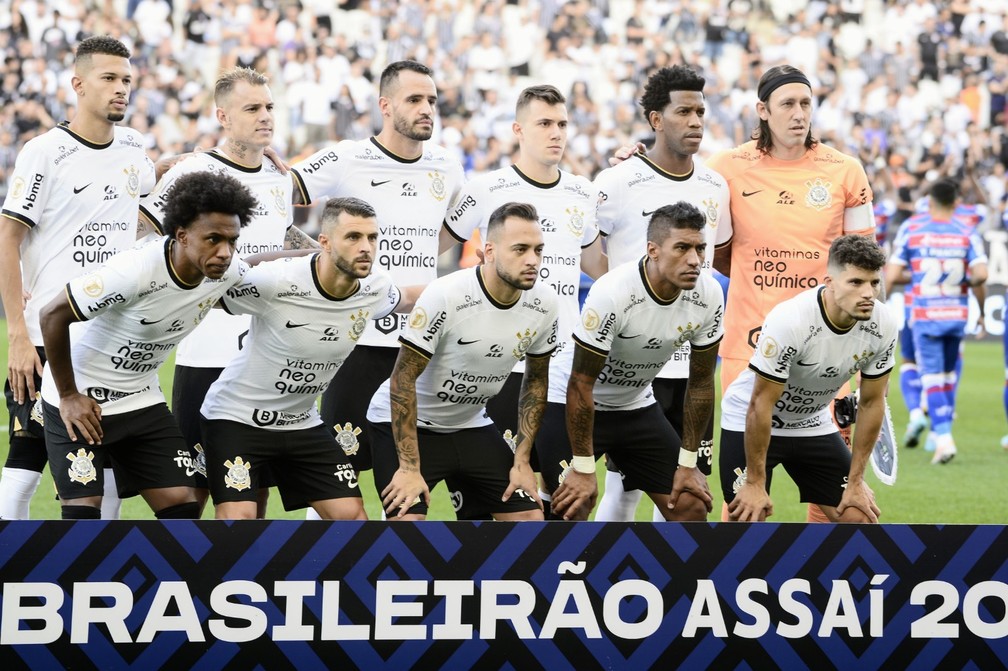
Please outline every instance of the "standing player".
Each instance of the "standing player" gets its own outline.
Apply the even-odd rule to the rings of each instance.
[[[958,199],[958,186],[952,179],[942,179],[930,186],[929,213],[907,221],[895,243],[887,272],[887,287],[905,281],[905,270],[910,272],[912,302],[910,319],[918,368],[929,412],[932,432],[936,435],[936,448],[932,463],[946,463],[956,455],[956,447],[951,432],[954,410],[954,390],[957,384],[957,363],[968,316],[968,287],[972,289],[980,307],[979,319],[982,327],[988,261],[982,243],[974,228],[956,220],[953,215]]]
[[[543,520],[535,476],[529,460],[547,398],[549,359],[557,344],[557,298],[551,287],[536,286],[544,244],[536,208],[524,203],[507,203],[493,212],[489,223],[482,265],[453,273],[429,284],[417,301],[401,340],[402,347],[392,375],[375,393],[368,414],[374,457],[375,484],[387,516],[413,520],[425,519],[431,490],[440,481],[451,477],[467,510],[476,518],[488,514],[499,520]],[[527,358],[520,398],[514,452],[486,414],[486,402],[498,393],[518,359]]]
[[[802,501],[817,505],[828,519],[835,522],[877,522],[879,511],[863,476],[884,419],[886,386],[893,366],[898,324],[883,302],[877,300],[882,286],[881,269],[886,259],[872,237],[851,234],[834,240],[830,248],[824,286],[813,287],[771,309],[763,325],[759,343],[747,368],[725,394],[722,403],[722,437],[719,453],[719,470],[731,520],[760,522],[774,512],[769,493],[773,467],[780,463],[797,484]],[[858,371],[861,377],[852,454],[832,420],[830,406],[841,386]]]
[[[145,245],[118,254],[99,269],[69,281],[64,292],[42,309],[41,323],[48,360],[43,376],[42,397],[49,464],[61,499],[63,519],[98,519],[103,489],[102,467],[112,465],[121,497],[141,494],[159,519],[200,517],[194,486],[196,455],[190,451],[167,407],[158,382],[158,370],[181,339],[203,319],[218,299],[246,273],[248,266],[234,254],[241,227],[248,223],[258,203],[238,181],[217,173],[192,173],[179,179],[166,208],[163,223],[168,237],[152,239]],[[70,324],[89,321],[89,326],[71,345]]]
[[[658,207],[647,226],[646,256],[614,268],[590,288],[575,335],[573,367],[562,376],[568,390],[566,405],[550,403],[547,407],[539,444],[544,479],[553,493],[552,512],[566,519],[587,519],[597,494],[595,459],[600,453],[613,454],[627,485],[647,492],[665,519],[703,521],[712,506],[705,473],[698,468],[699,450],[714,413],[714,376],[719,342],[722,336],[723,299],[720,285],[709,272],[701,272],[705,256],[707,216],[688,202]],[[665,416],[651,389],[656,375],[685,342],[692,343],[684,409],[685,417],[682,440]]]
[[[333,196],[353,196],[375,205],[380,234],[376,259],[378,267],[387,270],[399,286],[427,284],[437,277],[436,268],[442,224],[461,187],[464,175],[460,162],[442,147],[424,143],[432,137],[437,93],[430,68],[413,61],[397,61],[386,67],[381,76],[379,88],[383,128],[377,136],[361,141],[344,141],[329,149],[324,149],[293,166],[297,200],[307,204]],[[369,400],[380,383],[389,377],[398,351],[397,337],[405,326],[406,315],[389,314],[364,335],[322,397],[321,416],[326,425],[350,435],[359,435],[357,440],[342,446],[358,471],[371,469],[370,450],[366,434],[361,434]]]
[[[718,229],[714,266],[731,279],[726,304],[726,335],[720,349],[722,390],[727,391],[745,368],[757,345],[763,320],[772,307],[806,289],[818,286],[825,273],[829,242],[846,233],[874,236],[872,192],[860,161],[819,142],[811,135],[812,91],[808,78],[794,66],[784,65],[769,68],[758,81],[756,110],[760,120],[752,141],[713,156],[708,164],[727,179],[731,196],[731,221]],[[810,507],[810,521],[825,521],[817,509]],[[741,396],[747,397],[750,390],[739,390]]]
[[[328,200],[321,215],[320,253],[258,265],[220,301],[227,312],[252,315],[251,327],[243,349],[209,390],[201,409],[209,483],[218,519],[255,518],[260,469],[269,463],[287,511],[311,505],[323,519],[366,519],[355,471],[319,416],[315,402],[373,319],[379,319],[395,310],[410,311],[414,298],[400,299],[400,293],[384,270],[371,273],[379,233],[374,209],[355,197]],[[303,287],[307,293],[290,291],[292,285]]]
[[[571,368],[572,348],[569,338],[578,320],[578,291],[581,269],[595,280],[606,271],[607,266],[595,220],[598,195],[590,181],[558,168],[566,146],[568,126],[566,100],[554,86],[540,85],[524,89],[518,97],[513,130],[518,140],[520,154],[514,165],[480,175],[466,184],[459,196],[457,205],[445,222],[445,229],[463,243],[472,238],[476,230],[485,241],[489,217],[498,207],[507,202],[525,202],[533,205],[541,218],[545,251],[539,273],[541,281],[559,296],[559,337],[556,353],[551,360],[550,402],[563,404],[566,398],[566,388],[555,383]],[[488,403],[488,411],[498,428],[509,430],[514,427],[524,364],[519,361],[500,393]],[[467,512],[457,510],[462,519]]]
[[[155,186],[154,167],[144,151],[140,133],[114,124],[124,118],[132,83],[130,52],[115,38],[100,36],[85,39],[78,46],[71,83],[78,99],[75,118],[27,142],[18,156],[0,219],[0,286],[8,333],[8,375],[5,390],[10,419],[10,448],[0,482],[0,519],[28,519],[30,500],[37,488],[46,459],[41,407],[35,407],[45,356],[38,314],[73,277],[91,270],[135,243],[139,199]],[[112,487],[105,512],[105,517],[118,518],[118,504]]]
[[[242,183],[253,193],[259,204],[248,227],[244,229],[236,252],[240,258],[287,248],[313,247],[318,245],[292,224],[293,183],[290,176],[281,174],[271,160],[264,160],[264,151],[270,146],[274,131],[274,105],[267,78],[253,69],[238,67],[223,73],[216,82],[214,94],[217,118],[223,131],[224,145],[206,152],[191,154],[171,168],[160,181],[155,192],[141,204],[141,214],[158,231],[162,230],[166,207],[177,182],[183,175],[204,171],[229,175]],[[239,352],[249,331],[250,318],[215,311],[206,316],[199,328],[179,344],[174,374],[172,409],[183,435],[198,461],[197,485],[202,505],[206,501],[204,449],[200,431],[200,407],[209,387]]]
[[[610,266],[639,261],[647,246],[648,221],[659,207],[682,201],[692,204],[706,216],[706,224],[703,230],[707,246],[702,263],[706,270],[712,265],[716,234],[724,228],[731,230],[728,186],[721,176],[696,159],[704,131],[705,99],[703,93],[705,79],[690,68],[678,65],[656,71],[647,81],[640,102],[645,117],[655,133],[654,147],[645,156],[638,154],[598,175],[594,183],[601,193],[598,216],[600,230],[605,237]],[[674,354],[653,383],[656,401],[678,435],[683,436],[683,404],[689,369],[689,343]],[[607,459],[606,487],[595,518],[601,521],[633,521],[641,492],[627,491],[616,467]],[[710,475],[713,449],[713,419],[711,415],[711,425],[704,430],[700,447],[700,469],[706,475]]]

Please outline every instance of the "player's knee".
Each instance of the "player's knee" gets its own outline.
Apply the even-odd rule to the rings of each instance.
[[[836,521],[839,523],[851,523],[866,524],[872,522],[867,515],[859,509],[852,507],[848,507],[838,516]]]
[[[61,508],[61,516],[63,520],[98,520],[101,516],[101,512],[100,508],[88,505],[63,505]]]
[[[687,492],[684,492],[679,495],[675,508],[670,510],[666,506],[665,518],[670,521],[706,521],[707,517],[707,508],[701,499]]]
[[[200,516],[200,507],[197,502],[193,501],[174,505],[163,508],[155,512],[155,517],[162,520],[167,519],[198,519]]]

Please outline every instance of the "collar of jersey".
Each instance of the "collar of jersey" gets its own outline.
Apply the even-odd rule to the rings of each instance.
[[[509,304],[504,303],[496,299],[490,292],[485,284],[482,272],[483,265],[476,266],[476,276],[481,290],[493,306],[499,309],[505,310],[509,309],[518,303],[522,294],[513,302]]]
[[[835,325],[828,315],[825,306],[824,295],[825,286],[822,286],[817,293],[817,301],[822,318],[829,329],[833,332],[841,335],[850,332],[858,322],[855,322],[849,327],[845,329]]]
[[[681,182],[689,180],[693,175],[695,171],[695,163],[689,172],[681,175],[677,175],[669,172],[663,169],[645,156],[637,154],[642,161],[660,176],[673,181]]]
[[[419,157],[408,159],[397,155],[392,152],[379,143],[376,137],[372,136],[370,140],[380,151],[390,158],[400,163],[409,164],[418,162],[423,156],[423,151]]]
[[[105,149],[112,145],[115,138],[106,143],[102,144],[96,143],[87,139],[71,130],[69,127],[69,121],[63,121],[57,127],[68,133],[75,139],[86,146],[93,149]]]
[[[513,170],[517,173],[519,177],[531,185],[543,189],[549,189],[555,187],[560,181],[563,175],[558,173],[558,177],[552,182],[546,183],[535,180],[523,173],[516,165],[512,165]]]
[[[205,152],[211,157],[236,170],[247,173],[257,173],[261,171],[263,166],[262,164],[256,167],[249,166],[239,163],[220,153],[215,148]]]
[[[682,293],[681,288],[677,295],[671,299],[664,299],[658,296],[651,286],[646,271],[646,262],[648,257],[646,255],[641,258],[638,265],[640,276],[645,289],[649,296],[657,303],[664,306],[673,304]]]
[[[318,264],[320,256],[320,252],[312,255],[310,265],[312,278],[316,288],[323,297],[332,301],[343,301],[354,295],[360,290],[361,285],[358,279],[356,286],[351,292],[344,296],[338,297],[327,291],[322,285],[318,276]]]
[[[171,258],[171,250],[174,239],[169,237],[165,239],[164,248],[164,252],[166,265],[169,276],[177,286],[184,290],[191,290],[199,286],[203,282],[201,280],[195,284],[191,285],[181,279],[174,268]]]

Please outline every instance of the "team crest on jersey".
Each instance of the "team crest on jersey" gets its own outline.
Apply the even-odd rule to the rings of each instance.
[[[805,201],[808,206],[818,211],[820,211],[828,207],[832,204],[832,196],[830,191],[832,184],[820,178],[804,182],[809,189],[806,195]]]
[[[415,307],[409,318],[409,327],[418,330],[425,328],[428,319],[425,311],[419,307]]]
[[[216,301],[216,299],[209,298],[203,301],[198,304],[199,312],[194,321],[194,324],[198,325],[205,317]]]
[[[286,201],[284,191],[281,187],[273,187],[270,191],[274,198],[274,201],[277,211],[280,216],[286,216],[287,211],[286,208]]]
[[[849,370],[849,374],[852,375],[866,365],[871,358],[876,354],[873,350],[865,349],[859,354],[853,354],[854,364]]]
[[[138,169],[133,164],[128,168],[124,168],[123,171],[127,178],[127,191],[131,197],[135,197],[138,195],[140,188],[140,178]]]
[[[569,215],[568,227],[573,234],[579,238],[583,236],[584,230],[584,217],[585,213],[580,209],[575,206],[574,207],[568,208],[564,211]]]
[[[537,334],[537,332],[526,328],[525,333],[517,332],[518,343],[512,352],[516,359],[522,359],[525,355],[533,340]]]
[[[779,345],[772,337],[767,336],[760,338],[759,343],[762,354],[769,359],[775,358],[779,351]]]
[[[370,312],[363,309],[359,309],[356,315],[350,315],[350,319],[352,323],[349,333],[349,337],[356,342],[366,329],[368,319]]]
[[[347,456],[352,456],[357,454],[359,450],[359,442],[358,437],[362,431],[360,427],[354,427],[350,422],[346,422],[345,425],[335,424],[334,429],[336,433],[335,438],[337,442]]]
[[[515,453],[517,448],[516,437],[512,432],[511,429],[507,429],[503,434],[503,438],[505,442],[513,453]]]
[[[95,273],[85,278],[83,282],[83,289],[85,293],[92,298],[96,298],[101,295],[104,287],[101,277]]]
[[[92,481],[96,480],[96,470],[93,463],[94,453],[81,448],[76,453],[68,452],[66,457],[71,463],[68,472],[71,481],[85,485]]]
[[[240,492],[251,487],[250,478],[250,472],[251,462],[245,462],[241,456],[237,456],[234,461],[228,460],[223,464],[229,469],[224,477],[226,487],[235,489]]]
[[[742,486],[746,484],[746,469],[741,469],[737,467],[734,470],[734,472],[737,476],[732,485],[733,494],[737,494]]]
[[[442,201],[446,196],[446,186],[443,177],[439,171],[428,172],[428,177],[431,179],[430,192],[433,197],[438,201]]]
[[[593,309],[589,308],[584,312],[583,319],[583,324],[587,331],[595,331],[600,326],[600,318],[597,312]]]
[[[703,200],[704,212],[706,216],[708,226],[712,228],[716,227],[718,219],[719,204],[714,198],[710,198]]]
[[[695,334],[700,325],[701,324],[694,324],[690,321],[684,326],[677,326],[677,330],[680,335],[680,341],[683,342],[691,340]]]

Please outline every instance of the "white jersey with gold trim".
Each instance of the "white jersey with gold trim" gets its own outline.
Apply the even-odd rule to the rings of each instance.
[[[324,391],[371,322],[392,312],[400,300],[400,293],[388,274],[379,270],[361,280],[357,291],[344,298],[333,297],[320,285],[317,266],[319,255],[287,258],[261,264],[250,270],[241,283],[231,288],[221,300],[228,313],[251,315],[251,327],[243,349],[209,389],[200,412],[209,420],[228,420],[273,430],[294,430],[317,426],[322,422],[315,404],[316,397]]]
[[[712,266],[716,234],[719,226],[726,224],[730,226],[730,198],[727,183],[721,175],[709,168],[697,157],[693,157],[694,168],[691,174],[680,177],[666,172],[645,157],[636,155],[615,166],[602,171],[596,176],[594,184],[601,194],[597,216],[600,231],[606,238],[606,246],[610,267],[637,261],[646,251],[648,223],[654,211],[663,206],[685,201],[695,206],[706,216],[707,224],[704,233],[707,246],[703,268],[708,269]],[[657,377],[663,378],[686,378],[688,374],[689,349],[687,345],[682,351],[675,353]]]
[[[189,173],[204,171],[231,176],[246,186],[259,202],[249,223],[241,229],[236,252],[241,259],[253,254],[282,250],[286,233],[293,222],[293,208],[292,204],[293,182],[290,175],[283,175],[271,161],[265,159],[260,167],[251,168],[237,163],[215,150],[190,155],[171,168],[160,180],[154,193],[140,203],[141,209],[161,230],[165,206],[178,178]],[[229,364],[240,351],[249,328],[250,318],[244,315],[235,316],[214,310],[196,330],[179,345],[175,360],[176,364],[191,367],[222,368]]]
[[[511,166],[484,174],[467,182],[459,196],[458,203],[446,221],[449,231],[462,242],[471,239],[477,229],[485,242],[488,221],[494,210],[508,202],[525,202],[534,205],[539,215],[544,239],[544,246],[539,282],[555,291],[559,298],[558,344],[556,352],[551,360],[551,381],[565,370],[569,372],[572,361],[572,346],[570,338],[578,321],[581,249],[593,243],[600,233],[594,217],[599,195],[588,179],[562,171],[557,181],[551,184],[538,183],[524,175],[517,167]],[[566,403],[566,390],[550,382],[549,402]],[[519,362],[514,372],[524,371],[523,363]]]
[[[481,266],[457,271],[436,280],[427,286],[409,317],[407,330],[400,338],[402,344],[429,359],[429,364],[416,381],[418,426],[437,431],[451,431],[488,425],[492,423],[486,412],[486,403],[499,392],[517,361],[527,356],[537,357],[550,356],[557,344],[557,298],[553,290],[538,283],[532,289],[522,292],[516,302],[509,305],[501,304],[490,295],[483,282]],[[386,379],[373,396],[366,418],[373,422],[390,422],[390,382]]]
[[[181,340],[203,320],[220,297],[247,272],[248,266],[235,255],[224,276],[217,280],[205,278],[195,286],[186,285],[176,274],[170,263],[171,239],[155,237],[145,244],[117,255],[101,268],[72,280],[66,286],[66,295],[76,316],[89,324],[70,346],[77,389],[101,404],[103,415],[117,414],[165,402],[158,381],[158,370]],[[59,395],[47,364],[43,375],[42,396],[49,404],[59,406]]]
[[[841,386],[859,371],[863,378],[878,378],[888,373],[894,366],[894,350],[899,328],[897,321],[885,304],[877,300],[870,319],[858,322],[848,330],[838,329],[826,315],[822,296],[823,286],[807,290],[773,308],[764,322],[758,345],[747,368],[729,386],[723,395],[721,427],[733,431],[745,431],[746,416],[756,374],[786,385],[773,411],[772,435],[812,436],[829,434],[838,430],[832,420],[831,404]]]
[[[464,173],[459,160],[447,150],[429,142],[425,143],[422,155],[414,160],[403,159],[389,152],[372,137],[366,140],[340,142],[334,147],[321,150],[293,166],[292,171],[296,185],[305,204],[340,196],[358,197],[372,205],[376,212],[380,235],[376,255],[376,265],[388,271],[398,286],[429,284],[437,277],[438,239],[442,223],[455,202],[464,179]],[[393,313],[380,320],[363,336],[360,345],[398,347],[398,335],[405,330],[406,316]]]
[[[587,296],[573,338],[581,346],[607,359],[594,385],[594,404],[598,410],[633,410],[655,404],[651,383],[672,355],[687,342],[700,349],[712,348],[723,336],[723,296],[719,283],[709,274],[702,272],[694,289],[682,292],[672,301],[662,299],[654,293],[645,275],[645,257],[634,263],[628,263],[612,269],[593,284]],[[571,372],[569,367],[560,381],[565,388]]]
[[[39,323],[39,311],[54,298],[71,278],[97,267],[116,254],[135,246],[139,199],[153,189],[155,180],[154,165],[145,153],[140,133],[130,128],[114,127],[114,138],[107,144],[95,144],[72,132],[65,122],[26,143],[17,158],[2,211],[2,215],[29,228],[21,247],[21,266],[23,287],[31,296],[24,310],[28,336],[36,347],[43,344]]]

